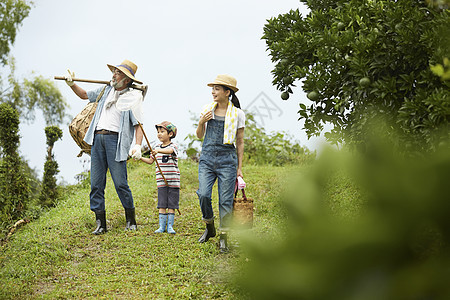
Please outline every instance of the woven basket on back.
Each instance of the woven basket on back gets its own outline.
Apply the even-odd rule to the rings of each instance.
[[[95,102],[91,102],[87,104],[79,114],[73,119],[69,125],[69,131],[76,144],[81,148],[81,152],[76,156],[79,157],[84,153],[90,155],[91,149],[91,145],[87,144],[84,140],[84,138],[92,120],[96,110],[99,100],[102,96],[106,87],[106,85],[100,93],[97,98]]]

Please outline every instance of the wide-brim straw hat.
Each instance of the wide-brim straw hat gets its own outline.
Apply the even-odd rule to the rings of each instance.
[[[215,85],[220,85],[225,86],[236,92],[240,89],[237,88],[237,80],[233,77],[229,75],[223,74],[222,75],[218,75],[214,81],[215,82],[209,83],[206,85],[211,87]]]
[[[121,64],[117,65],[114,66],[114,65],[107,64],[108,67],[113,73],[116,68],[123,72],[127,77],[131,79],[135,82],[139,84],[143,84],[143,82],[139,80],[138,80],[134,77],[136,72],[138,68],[137,65],[132,62],[128,60],[124,60]]]

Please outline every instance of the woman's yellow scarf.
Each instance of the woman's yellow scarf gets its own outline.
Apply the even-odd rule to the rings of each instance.
[[[236,108],[233,104],[229,102],[228,105],[225,117],[224,132],[223,144],[233,144],[235,140],[237,131],[238,117],[238,108]],[[205,105],[202,111],[201,116],[205,114],[210,111],[214,110],[217,106],[217,102],[214,102],[209,104]]]

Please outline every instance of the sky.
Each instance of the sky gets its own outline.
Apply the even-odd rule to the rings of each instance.
[[[308,9],[298,0],[244,0],[217,1],[213,0],[173,1],[131,0],[79,0],[75,1],[57,0],[35,0],[29,16],[23,21],[10,54],[16,59],[16,77],[29,78],[36,74],[49,79],[67,74],[67,68],[74,72],[77,78],[111,80],[111,74],[106,64],[118,65],[125,59],[133,61],[138,67],[136,77],[149,87],[144,103],[144,130],[151,141],[156,140],[156,131],[154,125],[164,120],[173,122],[178,128],[176,143],[186,146],[185,136],[195,133],[193,116],[198,116],[203,105],[212,101],[211,90],[206,84],[213,81],[218,74],[229,74],[237,79],[238,93],[242,108],[253,113],[257,124],[265,129],[267,133],[283,131],[289,134],[302,145],[312,150],[318,149],[323,142],[322,138],[307,139],[297,115],[299,103],[309,103],[299,84],[288,101],[281,100],[279,91],[273,86],[271,71],[274,66],[266,49],[265,41],[261,39],[267,19],[286,13],[291,9],[299,8],[303,16],[307,15]],[[79,148],[72,139],[68,130],[68,123],[61,126],[63,138],[55,143],[54,154],[59,166],[58,182],[76,184],[75,175],[89,169],[89,158],[85,155],[78,159]],[[21,123],[21,154],[37,172],[42,177],[46,153],[45,125],[40,110],[34,122],[28,125]],[[74,118],[87,103],[78,98],[63,81],[54,81],[70,107],[68,113]],[[99,84],[77,83],[86,90],[98,88]]]

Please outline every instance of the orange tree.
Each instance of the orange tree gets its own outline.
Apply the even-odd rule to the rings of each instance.
[[[405,145],[419,145],[423,149],[432,149],[439,141],[434,133],[440,129],[448,134],[450,115],[450,83],[432,72],[430,66],[440,65],[450,57],[450,35],[448,1],[399,0],[395,1],[373,0],[358,1],[302,0],[310,10],[307,16],[302,16],[298,9],[268,20],[264,28],[264,39],[275,67],[272,72],[274,77],[273,82],[282,93],[284,101],[293,93],[292,86],[301,81],[310,103],[300,105],[298,118],[304,120],[304,128],[309,137],[321,134],[326,123],[333,124],[332,129],[324,135],[331,141],[352,144],[364,143],[366,126],[381,117],[388,122],[387,131],[399,130],[402,134],[401,142]]]

